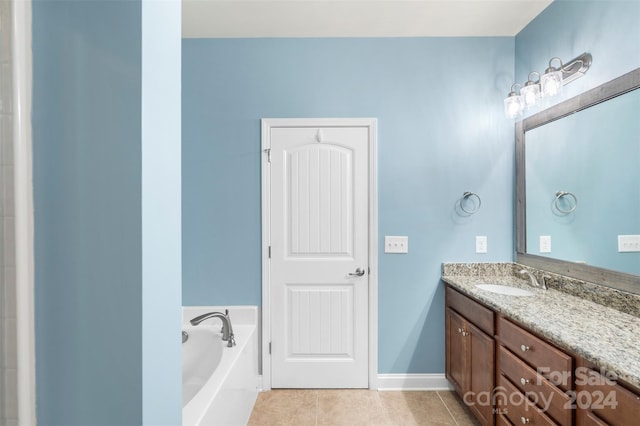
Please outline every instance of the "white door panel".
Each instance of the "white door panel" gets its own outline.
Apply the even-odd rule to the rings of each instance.
[[[270,233],[271,237],[270,288],[272,312],[271,319],[272,356],[271,361],[272,387],[312,388],[368,387],[368,275],[351,275],[359,268],[367,272],[369,252],[368,231],[369,127],[279,127],[271,129]]]

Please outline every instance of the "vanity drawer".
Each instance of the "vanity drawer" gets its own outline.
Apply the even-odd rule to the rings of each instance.
[[[498,336],[500,343],[506,347],[532,367],[538,371],[555,385],[564,390],[568,390],[572,388],[572,357],[540,339],[511,322],[500,316],[498,323]],[[547,374],[550,372],[554,374]]]
[[[498,381],[499,390],[495,395],[496,405],[499,413],[504,416],[515,425],[527,424],[534,425],[557,425],[554,421],[546,415],[530,401],[512,384],[503,376],[499,376]]]
[[[616,383],[614,378],[607,378],[595,370],[587,369],[583,367],[576,372],[576,397],[574,402],[581,411],[578,416],[580,420],[578,425],[599,424],[607,424],[615,426],[637,424],[640,418],[640,396]]]
[[[496,426],[513,426],[513,424],[501,413],[500,413],[496,415]]]
[[[578,425],[583,426],[609,426],[608,424],[603,421],[599,419],[591,412],[588,411],[584,413],[582,421],[578,423]]]
[[[570,397],[531,368],[505,348],[500,345],[498,355],[498,371],[507,378],[523,393],[532,395],[531,397],[543,411],[561,425],[571,425],[572,419],[571,401]]]
[[[446,304],[454,310],[464,316],[464,317],[490,336],[494,336],[494,315],[493,311],[487,308],[470,298],[455,290],[448,286],[446,288]]]

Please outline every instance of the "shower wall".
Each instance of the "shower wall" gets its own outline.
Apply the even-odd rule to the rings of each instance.
[[[0,314],[0,424],[9,426],[18,424],[17,401],[16,305],[14,216],[13,139],[12,74],[11,35],[12,33],[11,0],[0,0]]]

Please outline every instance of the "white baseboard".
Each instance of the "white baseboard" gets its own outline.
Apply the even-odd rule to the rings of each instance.
[[[448,381],[444,374],[378,374],[378,391],[425,391],[448,390],[454,390]]]
[[[425,391],[448,390],[454,390],[448,381],[444,374],[379,374],[377,377],[377,390],[382,391]],[[256,385],[258,391],[270,390],[263,387],[262,376],[257,376]]]

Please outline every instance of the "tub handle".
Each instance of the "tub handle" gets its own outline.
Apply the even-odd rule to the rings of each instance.
[[[187,332],[183,330],[182,333],[182,342],[183,344],[188,340],[189,336]]]

